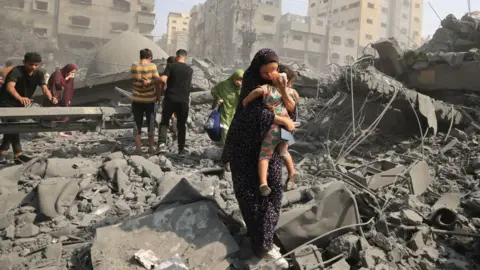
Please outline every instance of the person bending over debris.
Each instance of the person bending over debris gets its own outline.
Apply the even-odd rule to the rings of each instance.
[[[278,248],[273,245],[274,234],[280,213],[282,200],[283,186],[281,175],[281,157],[274,152],[269,162],[268,179],[269,186],[272,191],[270,195],[266,197],[261,196],[258,187],[259,178],[258,169],[258,158],[263,139],[270,129],[273,123],[285,127],[288,131],[292,131],[296,128],[290,117],[284,117],[276,115],[267,109],[259,99],[244,108],[239,103],[234,119],[229,128],[222,158],[223,162],[229,161],[232,175],[233,188],[249,235],[252,240],[252,246],[257,256],[266,257],[271,260],[275,260],[277,266],[284,269],[289,267],[288,262],[283,258]],[[252,91],[263,84],[271,83],[271,74],[277,72],[279,59],[276,53],[270,49],[262,49],[256,54],[249,67],[245,72],[240,97],[241,101]],[[286,103],[287,107],[291,105]]]
[[[187,51],[181,49],[176,52],[177,62],[167,65],[167,66],[161,79],[163,85],[166,85],[164,104],[159,131],[159,150],[162,151],[166,147],[167,139],[167,132],[172,115],[175,113],[177,118],[177,124],[178,134],[177,138],[178,144],[178,150],[180,155],[185,154],[186,126],[189,110],[189,101],[193,69],[186,64]]]
[[[32,102],[32,97],[38,85],[42,88],[44,94],[52,104],[57,104],[58,100],[52,95],[47,86],[45,81],[44,72],[38,69],[42,60],[41,56],[37,53],[33,52],[27,52],[24,57],[24,63],[22,66],[18,66],[12,69],[5,79],[5,83],[0,90],[0,107],[24,107]],[[25,163],[31,160],[31,158],[23,154],[20,138],[20,134],[4,134],[2,142],[0,146],[0,162],[6,163],[6,156],[11,144],[14,152],[14,160],[16,164],[20,164]],[[10,120],[6,122],[15,122]]]
[[[225,145],[226,136],[231,122],[235,114],[237,105],[239,101],[239,97],[244,71],[240,69],[238,69],[228,78],[214,86],[211,91],[214,101],[213,99],[212,109],[221,104],[219,112],[220,112],[220,116],[221,124],[220,122],[221,134],[221,143]]]
[[[62,69],[58,69],[52,73],[48,81],[48,87],[53,95],[59,100],[59,105],[63,107],[70,107],[73,96],[74,90],[74,73],[80,68],[74,64],[66,64]],[[57,136],[64,137],[71,137],[72,133],[70,132],[59,132]],[[44,100],[43,106],[49,106],[49,100]],[[62,119],[63,121],[67,121],[69,117],[65,117],[67,118]]]
[[[159,93],[155,91],[154,84],[158,83],[160,77],[156,65],[151,62],[153,58],[153,52],[149,49],[144,49],[140,51],[140,62],[132,64],[131,72],[133,83],[132,108],[135,124],[134,132],[135,138],[136,154],[142,154],[141,145],[141,132],[143,124],[144,115],[145,116],[148,124],[148,138],[149,152],[153,153],[154,149],[155,113],[155,102],[160,98]]]
[[[242,102],[244,108],[254,100],[261,98],[266,107],[270,109],[276,116],[289,117],[289,113],[292,113],[295,108],[295,105],[288,107],[284,104],[284,99],[287,103],[290,100],[296,101],[295,90],[290,87],[294,78],[293,71],[286,66],[282,66],[279,70],[281,73],[275,72],[271,74],[272,83],[263,85],[252,91]],[[288,151],[288,146],[281,136],[281,127],[273,123],[270,129],[264,138],[261,147],[258,164],[259,180],[259,188],[262,196],[268,196],[271,192],[267,182],[268,163],[272,156],[273,152],[278,153],[283,159],[288,171],[288,180],[287,185],[291,191],[294,187],[294,182],[295,170],[293,160]],[[282,74],[285,74],[286,78],[282,79]]]

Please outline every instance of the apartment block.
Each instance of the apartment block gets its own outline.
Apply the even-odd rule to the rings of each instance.
[[[187,49],[188,45],[188,32],[190,17],[190,13],[186,12],[187,13],[182,13],[170,12],[168,16],[167,25],[167,48],[165,48],[166,52],[171,55],[175,54],[176,50],[181,49]]]
[[[281,18],[277,27],[277,37],[278,43],[277,52],[283,61],[291,61],[313,65],[318,65],[325,56],[326,39],[324,34],[320,34],[326,32],[324,23],[318,22],[307,16],[303,16],[289,13],[285,13]]]
[[[265,47],[277,47],[276,41],[277,25],[282,15],[282,0],[239,0],[235,1],[227,0],[208,0],[203,4],[193,7],[190,13],[191,18],[189,28],[192,29],[189,33],[189,49],[193,54],[206,57],[217,63],[228,64],[234,63],[241,60],[242,56],[245,52],[242,48],[244,40],[251,40],[247,36],[253,28],[255,33],[253,46],[251,52],[252,56],[259,49]]]
[[[58,11],[57,0],[8,0],[4,2],[4,6],[1,8],[2,12],[6,12],[10,16],[20,18],[26,18],[26,22],[33,25],[33,32],[39,37],[44,38],[48,38],[56,35],[57,26],[55,23]]]
[[[203,56],[205,52],[204,51],[206,41],[205,36],[206,28],[205,30],[206,12],[205,4],[200,4],[192,7],[190,14],[190,18],[188,34],[188,49],[189,55],[194,56]]]
[[[325,33],[327,37],[329,46],[326,47],[327,53],[327,62],[335,61],[346,65],[350,60],[359,56],[364,52],[372,52],[366,48],[370,44],[380,39],[392,37],[396,38],[400,45],[403,49],[414,48],[422,43],[421,35],[423,18],[423,12],[424,4],[422,0],[318,0],[309,0],[308,15],[314,20],[331,26],[327,28]]]
[[[83,55],[95,52],[101,46],[124,31],[138,32],[152,39],[152,34],[155,24],[155,17],[154,10],[155,0],[30,0],[6,0],[0,12],[6,12],[10,15],[21,16],[34,25],[33,32],[41,37],[50,38],[56,38],[60,52],[58,58],[79,58]]]

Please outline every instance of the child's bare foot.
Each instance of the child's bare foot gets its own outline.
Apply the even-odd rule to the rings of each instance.
[[[267,196],[271,193],[271,189],[269,188],[267,184],[263,184],[262,186],[261,184],[259,188],[262,196]]]
[[[295,181],[296,175],[295,174],[291,176],[288,176],[290,177],[286,180],[288,181],[285,183],[284,191],[289,191],[293,190],[297,188],[297,184],[296,186]]]

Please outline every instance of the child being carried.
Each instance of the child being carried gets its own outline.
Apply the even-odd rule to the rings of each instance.
[[[262,196],[267,196],[272,192],[268,184],[267,179],[268,165],[274,151],[280,155],[283,159],[288,171],[288,179],[285,188],[286,191],[296,189],[295,178],[295,170],[293,160],[288,151],[288,145],[281,137],[281,129],[277,124],[272,124],[271,128],[262,142],[258,165],[259,177],[259,188]],[[281,93],[274,85],[266,84],[252,91],[242,102],[243,107],[246,107],[249,103],[258,98],[262,97],[264,105],[271,110],[276,115],[284,117],[289,117],[289,113],[282,99]],[[296,77],[296,73],[291,69],[284,65],[279,65],[279,73],[273,74],[274,78],[280,76],[284,78],[285,88],[286,92],[291,96],[294,101],[298,101],[299,97],[297,91],[291,88]]]

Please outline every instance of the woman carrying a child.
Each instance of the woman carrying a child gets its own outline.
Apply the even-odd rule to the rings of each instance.
[[[274,230],[277,224],[280,212],[284,186],[281,179],[282,158],[277,152],[273,152],[268,163],[267,185],[271,191],[268,196],[262,196],[258,187],[259,180],[258,161],[263,140],[270,130],[273,124],[284,127],[287,131],[293,131],[295,127],[294,123],[289,116],[276,115],[266,107],[261,99],[251,101],[244,109],[240,102],[233,120],[229,128],[223,155],[224,162],[229,161],[232,174],[233,185],[236,197],[251,240],[253,249],[258,256],[274,260],[277,265],[282,268],[288,268],[288,262],[282,256],[278,248],[273,245]],[[272,49],[262,49],[256,54],[249,67],[245,72],[240,95],[240,100],[244,100],[251,92],[265,84],[274,85],[282,96],[283,104],[290,111],[295,108],[295,103],[278,71],[279,64],[279,57]]]

